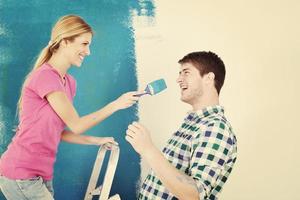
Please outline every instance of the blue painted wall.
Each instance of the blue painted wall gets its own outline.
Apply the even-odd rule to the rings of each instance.
[[[134,35],[131,20],[131,14],[134,9],[140,15],[154,17],[154,5],[152,1],[118,0],[92,0],[70,1],[66,0],[48,1],[34,1],[22,0],[8,1],[0,0],[0,154],[4,152],[14,134],[11,128],[18,123],[15,117],[16,105],[19,96],[19,92],[25,76],[29,71],[38,53],[49,41],[51,28],[59,17],[68,14],[77,14],[83,17],[93,28],[96,33],[93,39],[91,47],[91,55],[85,61],[80,69],[72,69],[71,73],[77,80],[77,95],[74,103],[76,108],[81,115],[87,114],[96,110],[115,99],[124,92],[137,89],[134,43]],[[136,182],[140,176],[139,158],[124,138],[125,131],[129,123],[138,119],[137,106],[120,111],[86,133],[101,136],[113,136],[119,142],[121,150],[120,158],[112,188],[111,194],[119,193],[122,199],[132,200],[136,198]],[[85,146],[60,143],[55,170],[54,186],[56,199],[83,199],[98,148],[94,146]],[[5,199],[1,195],[0,199]]]

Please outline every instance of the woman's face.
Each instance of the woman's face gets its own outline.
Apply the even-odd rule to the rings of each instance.
[[[90,55],[90,49],[89,47],[91,43],[92,35],[91,33],[83,33],[77,37],[72,41],[66,41],[65,46],[65,58],[69,60],[67,61],[72,65],[79,67],[80,67],[85,57],[86,56]]]

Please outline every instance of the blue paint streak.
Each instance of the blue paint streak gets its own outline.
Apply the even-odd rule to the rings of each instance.
[[[12,130],[13,126],[17,124],[15,117],[16,105],[23,80],[34,62],[36,56],[48,42],[52,25],[61,16],[68,14],[77,14],[83,17],[93,28],[96,33],[93,39],[91,47],[91,56],[87,58],[80,69],[72,69],[71,72],[77,80],[77,93],[74,104],[80,115],[90,113],[112,101],[124,92],[137,89],[136,65],[134,45],[134,35],[131,20],[131,11],[136,10],[139,15],[144,15],[153,18],[155,9],[152,1],[147,0],[143,1],[91,0],[70,1],[66,0],[52,1],[25,0],[9,1],[0,0],[0,27],[4,27],[6,32],[0,36],[0,104],[4,109],[2,114],[5,118],[5,131],[0,132],[1,139],[0,150],[3,153],[14,134]],[[121,150],[120,158],[112,188],[111,194],[119,194],[123,200],[131,200],[136,199],[136,182],[140,175],[139,157],[124,139],[125,131],[129,123],[138,119],[137,112],[137,106],[128,109],[119,111],[86,133],[91,135],[104,136],[113,136],[119,142]],[[98,149],[96,146],[83,146],[71,144],[61,143],[55,168],[55,177],[54,182],[55,198],[59,200],[70,199],[83,199]],[[0,200],[5,198],[0,195]]]

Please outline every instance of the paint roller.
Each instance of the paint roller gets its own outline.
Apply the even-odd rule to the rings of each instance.
[[[134,96],[138,96],[139,97],[147,94],[150,95],[154,95],[159,93],[167,88],[166,84],[164,80],[165,79],[160,79],[156,80],[148,84],[147,85],[144,91],[145,92]]]

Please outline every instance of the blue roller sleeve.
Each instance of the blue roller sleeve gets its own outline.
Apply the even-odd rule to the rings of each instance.
[[[165,79],[158,79],[160,80],[156,80],[152,82],[147,85],[144,91],[145,92],[138,95],[134,95],[138,97],[139,97],[147,94],[152,95],[158,94],[159,93],[167,88],[166,84],[164,80]]]
[[[153,89],[153,93],[150,94],[152,95],[157,94],[166,89],[167,87],[165,82],[164,79],[161,79],[154,81],[149,84]]]

